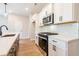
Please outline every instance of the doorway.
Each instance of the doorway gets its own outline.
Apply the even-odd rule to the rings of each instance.
[[[32,23],[32,40],[35,40],[35,23],[36,25],[35,21],[33,22]]]

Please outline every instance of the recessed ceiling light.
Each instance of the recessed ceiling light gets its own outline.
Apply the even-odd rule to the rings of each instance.
[[[28,11],[28,8],[25,8],[26,11]]]

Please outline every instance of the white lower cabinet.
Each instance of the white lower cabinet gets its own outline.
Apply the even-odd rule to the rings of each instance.
[[[49,49],[48,54],[51,56],[55,55],[52,53],[54,53],[53,50],[53,46],[50,42],[48,47]]]
[[[39,42],[39,38],[36,34],[35,39],[35,41],[36,45],[40,45],[38,44]]]
[[[48,49],[48,55],[51,56],[79,56],[79,49],[78,44],[79,46],[79,40],[74,40],[67,42],[69,41],[65,41],[60,39],[55,38],[51,37],[53,38],[49,38]]]
[[[16,56],[17,52],[19,48],[19,34],[12,46],[10,50],[9,51],[8,56]]]
[[[58,47],[56,47],[56,51],[53,52],[55,53],[54,56],[65,56],[66,54],[66,50]]]
[[[64,45],[66,44],[61,43],[63,42],[52,40],[50,40],[48,46],[49,50],[48,48],[49,56],[64,56],[68,53],[66,53],[67,50]]]

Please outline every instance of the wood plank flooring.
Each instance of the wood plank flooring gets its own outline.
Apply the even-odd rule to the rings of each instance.
[[[24,40],[20,40],[19,45],[20,43],[19,48],[19,49],[17,53],[17,56],[44,56],[44,52],[43,54],[40,49],[38,48],[40,47],[37,47],[34,41],[25,39],[26,40],[22,39]]]

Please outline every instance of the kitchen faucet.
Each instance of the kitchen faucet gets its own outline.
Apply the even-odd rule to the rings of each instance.
[[[6,25],[2,25],[1,27],[0,25],[0,36],[2,36],[2,27],[6,27],[6,30],[8,30],[8,27]]]

